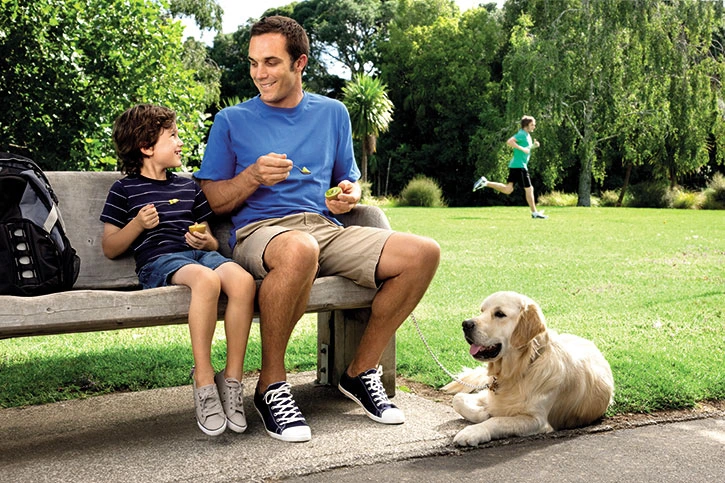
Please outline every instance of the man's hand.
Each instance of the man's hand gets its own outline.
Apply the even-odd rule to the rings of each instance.
[[[361,188],[357,182],[353,183],[347,180],[344,180],[337,185],[343,190],[337,197],[337,199],[329,200],[327,198],[325,202],[327,207],[332,214],[339,214],[346,213],[352,210],[359,201],[361,196]]]
[[[287,158],[286,154],[278,154],[273,152],[266,155],[260,156],[253,165],[248,168],[250,174],[259,185],[271,186],[287,179],[293,166],[293,162]]]

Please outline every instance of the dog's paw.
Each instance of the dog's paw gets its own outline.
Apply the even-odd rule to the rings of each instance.
[[[479,423],[486,420],[490,417],[484,406],[480,405],[480,397],[476,394],[471,394],[459,393],[452,399],[452,407],[457,413],[467,420],[475,423]]]
[[[454,438],[453,443],[458,446],[476,446],[491,441],[491,437],[490,433],[486,427],[481,425],[474,425],[465,428],[457,433]]]

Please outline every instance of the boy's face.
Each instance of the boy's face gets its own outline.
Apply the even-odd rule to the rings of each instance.
[[[286,38],[280,33],[268,33],[254,36],[250,40],[248,56],[250,64],[250,74],[260,93],[261,100],[266,104],[273,107],[290,108],[295,106],[302,100],[302,91],[301,74],[307,62],[307,57],[303,55],[293,63],[286,49]]]
[[[181,166],[181,156],[183,143],[179,137],[175,122],[169,129],[162,128],[158,139],[155,145],[151,148],[151,152],[147,160],[153,162],[158,168],[171,168]]]

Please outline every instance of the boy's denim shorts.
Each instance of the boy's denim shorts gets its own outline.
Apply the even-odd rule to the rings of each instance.
[[[144,289],[160,287],[170,285],[170,280],[174,273],[184,266],[193,263],[202,265],[213,270],[225,263],[233,261],[223,256],[216,251],[194,250],[189,250],[181,252],[166,254],[155,259],[145,265],[138,274],[139,281]]]

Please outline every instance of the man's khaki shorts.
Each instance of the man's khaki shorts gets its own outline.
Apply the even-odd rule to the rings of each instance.
[[[263,258],[266,247],[275,236],[290,230],[296,230],[310,234],[317,240],[320,250],[318,277],[338,275],[352,280],[359,285],[372,288],[378,288],[375,277],[377,266],[385,243],[393,231],[379,228],[358,226],[341,227],[321,215],[310,213],[301,213],[284,217],[264,220],[247,225],[236,232],[237,242],[233,251],[233,258],[256,278],[261,279],[268,273]]]

